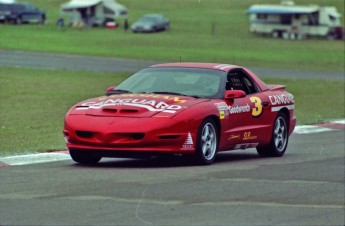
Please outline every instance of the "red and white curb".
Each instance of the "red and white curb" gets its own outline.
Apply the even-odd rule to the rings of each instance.
[[[53,162],[65,160],[72,160],[68,152],[69,151],[59,151],[57,152],[43,153],[14,156],[0,157],[0,168],[5,167],[11,165],[27,165],[41,163]],[[345,119],[341,120],[338,120],[327,123],[312,125],[296,126],[295,131],[294,129],[294,134],[308,134],[325,132],[339,130],[345,130]]]
[[[68,152],[69,151],[62,151],[58,152],[44,153],[31,154],[15,156],[0,157],[0,168],[9,165],[25,165],[41,163],[53,162],[57,161],[66,160],[71,160],[71,158]]]
[[[337,130],[344,130],[345,128],[345,119],[341,120],[338,120],[327,123],[326,123],[311,125],[296,126],[294,130],[294,133],[297,134],[307,134],[325,132]]]

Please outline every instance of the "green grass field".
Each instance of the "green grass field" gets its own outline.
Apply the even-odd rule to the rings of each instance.
[[[64,32],[60,32],[56,25],[56,21],[60,14],[58,7],[67,0],[33,0],[31,1],[48,12],[48,20],[45,26],[29,25],[18,26],[12,25],[0,25],[1,34],[0,49],[16,49],[105,56],[114,57],[148,59],[168,61],[177,61],[181,59],[185,61],[199,61],[229,63],[251,67],[255,66],[266,67],[302,69],[308,70],[339,71],[344,71],[344,45],[342,41],[313,40],[291,41],[257,36],[249,33],[248,16],[244,13],[248,7],[258,1],[250,0],[246,1],[236,0],[164,0],[164,5],[161,0],[125,0],[119,1],[129,7],[129,21],[133,23],[141,14],[157,12],[162,13],[171,19],[171,31],[154,34],[134,34],[130,31],[124,32],[121,28],[113,30],[103,28],[81,29],[66,28]],[[315,0],[312,4],[329,5],[335,5],[340,12],[344,15],[344,1],[340,0],[325,1],[321,0]],[[298,0],[295,4],[310,4],[308,0]],[[277,3],[277,1],[266,0],[261,3]],[[215,31],[212,35],[212,23],[215,27]]]
[[[229,63],[252,67],[281,68],[321,71],[344,71],[344,42],[317,39],[296,41],[289,41],[258,36],[248,33],[249,24],[245,10],[257,1],[247,0],[118,0],[129,8],[129,21],[132,22],[145,13],[161,13],[171,19],[171,30],[156,34],[135,34],[119,29],[111,30],[102,28],[78,29],[67,28],[60,32],[55,23],[60,14],[59,6],[68,0],[29,0],[38,6],[46,10],[48,15],[47,25],[39,26],[34,24],[17,26],[0,24],[0,49],[23,50],[130,58],[166,61],[196,61]],[[0,67],[0,147],[1,155],[38,152],[65,149],[62,133],[64,115],[71,105],[88,98],[102,95],[107,87],[123,80],[129,74],[120,74],[85,72],[24,69]],[[344,82],[294,79],[265,79],[267,83],[287,84],[287,89],[296,96],[296,112],[299,124],[310,124],[344,117]],[[344,16],[344,0],[314,0],[313,4],[336,6]],[[296,4],[310,4],[310,0],[295,0]],[[275,3],[280,2],[275,0],[263,0],[259,3]],[[212,33],[212,25],[215,29]]]
[[[117,84],[125,78],[128,74],[116,74],[77,72],[43,70],[25,69],[1,68],[0,81],[0,96],[1,100],[0,111],[0,147],[1,154],[33,152],[51,150],[60,150],[64,149],[64,142],[62,132],[64,115],[71,106],[84,99],[103,95],[106,89],[113,84]]]
[[[63,121],[65,114],[69,108],[78,102],[90,98],[103,95],[108,86],[117,84],[128,76],[128,74],[123,74],[76,72],[28,69],[1,68],[0,79],[0,97],[1,101],[0,110],[0,145],[1,155],[24,153],[40,152],[65,149],[64,139],[62,134],[63,126]],[[344,85],[335,81],[302,80],[276,79],[264,79],[265,83],[282,84],[287,84],[287,90],[293,93],[296,99],[296,112],[299,124],[304,124],[320,122],[326,119],[333,119],[344,118]]]

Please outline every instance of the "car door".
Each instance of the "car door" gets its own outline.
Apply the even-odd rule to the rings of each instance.
[[[261,93],[258,87],[248,74],[246,74],[243,70],[237,69],[238,70],[230,71],[228,75],[226,89],[241,90],[245,92],[247,96],[226,101],[229,111],[229,115],[227,124],[228,128],[227,135],[229,148],[234,148],[237,144],[237,148],[243,148],[254,147],[261,141],[265,139],[267,135],[265,132],[269,126],[269,117],[270,113],[268,107],[269,101],[267,97]]]

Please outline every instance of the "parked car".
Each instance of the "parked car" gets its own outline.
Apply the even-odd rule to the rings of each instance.
[[[163,16],[159,14],[145,14],[147,15],[142,16],[139,20],[132,24],[131,29],[134,32],[154,32],[168,30],[170,25],[170,23],[168,19]]]
[[[10,14],[9,4],[6,4],[0,3],[0,22],[5,22],[7,21]]]
[[[29,23],[33,22],[35,23],[44,24],[44,23],[46,19],[46,12],[38,8],[34,5],[30,3],[12,3],[8,4],[4,3],[1,4],[0,5],[0,20],[2,17],[4,22],[12,22],[16,24]]]
[[[226,64],[202,63],[168,63],[152,66],[133,75],[116,87],[110,87],[107,91],[106,95],[83,101],[75,105],[67,112],[64,123],[64,134],[67,147],[73,160],[82,164],[97,163],[103,157],[132,157],[166,155],[183,155],[192,157],[202,164],[211,164],[215,159],[217,152],[238,149],[256,148],[259,156],[282,157],[288,145],[288,140],[294,129],[296,122],[294,111],[295,103],[294,96],[285,90],[285,85],[267,85],[254,74],[244,67]]]

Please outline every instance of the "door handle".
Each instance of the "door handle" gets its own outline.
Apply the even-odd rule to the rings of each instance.
[[[262,102],[262,106],[264,107],[268,107],[269,106],[269,102]]]

